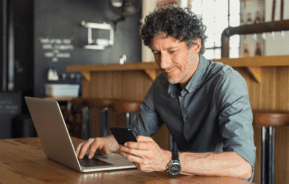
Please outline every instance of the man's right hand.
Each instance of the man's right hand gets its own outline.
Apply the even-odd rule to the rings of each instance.
[[[102,151],[105,154],[109,154],[110,150],[109,151],[109,146],[105,140],[105,138],[101,138],[97,137],[98,138],[91,138],[87,141],[79,144],[76,150],[77,157],[80,159],[82,159],[86,153],[88,151],[89,151],[88,158],[91,159],[94,155],[97,149],[98,150]]]

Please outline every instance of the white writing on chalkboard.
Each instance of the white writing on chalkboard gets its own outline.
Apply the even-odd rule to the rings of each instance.
[[[19,105],[16,105],[12,103],[14,102],[7,100],[8,101],[3,100],[5,101],[0,101],[0,114],[17,114],[19,111]]]
[[[70,51],[74,50],[74,47],[72,43],[73,38],[69,39],[65,39],[49,38],[40,38],[40,41],[42,45],[42,49],[44,50],[44,57],[48,58],[52,58],[53,63],[54,62],[57,62],[59,58],[71,58]]]

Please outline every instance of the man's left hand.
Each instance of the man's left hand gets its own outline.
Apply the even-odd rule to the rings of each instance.
[[[172,157],[170,151],[168,151],[161,149],[158,145],[152,138],[143,136],[137,136],[137,138],[136,138],[138,142],[128,142],[124,144],[124,146],[120,145],[119,152],[120,154],[128,160],[132,162],[134,162],[138,169],[144,172],[163,171],[165,171],[167,166],[170,161]]]

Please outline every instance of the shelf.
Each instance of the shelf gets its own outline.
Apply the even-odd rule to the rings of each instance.
[[[256,56],[252,57],[236,58],[224,58],[216,60],[212,60],[216,62],[221,62],[227,65],[229,65],[233,67],[260,67],[279,66],[289,66],[289,55],[282,55],[280,56]]]
[[[152,80],[154,80],[159,72],[159,69],[156,63],[154,62],[138,62],[134,63],[127,63],[120,65],[122,64],[110,64],[90,65],[80,65],[68,66],[66,67],[66,71],[71,72],[80,72],[87,81],[90,81],[91,78],[90,73],[93,72],[99,72],[118,71],[136,71],[138,70],[145,71]]]
[[[260,83],[262,82],[262,67],[289,66],[289,55],[283,55],[281,56],[259,56],[239,58],[225,58],[213,60],[215,62],[221,62],[234,68],[242,67],[247,68],[247,71],[252,75],[253,79]],[[90,75],[91,72],[119,71],[133,71],[141,70],[147,73],[149,77],[153,80],[155,79],[160,71],[156,63],[154,62],[134,62],[136,63],[115,64],[111,64],[89,65],[81,65],[67,66],[66,70],[69,72],[79,72],[83,75],[86,80],[90,81],[91,76]]]
[[[289,66],[289,55],[282,55],[280,56],[256,56],[252,57],[236,58],[223,58],[218,60],[214,60],[217,62],[221,62],[225,64],[235,68],[238,67],[243,67],[247,68],[247,70],[251,75],[256,82],[261,83],[262,81],[262,68],[264,67]]]

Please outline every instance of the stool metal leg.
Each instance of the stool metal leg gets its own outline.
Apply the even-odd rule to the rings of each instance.
[[[105,128],[104,127],[105,136],[107,136],[109,131],[109,109],[107,106],[105,109],[105,122],[104,126]]]
[[[90,137],[90,115],[89,108],[87,107],[83,107],[82,110],[83,123],[82,126],[82,135],[84,136],[82,136],[84,140],[88,140]]]
[[[126,127],[129,128],[130,128],[130,113],[128,112],[126,112]]]
[[[268,153],[266,144],[267,142],[267,140],[266,140],[268,136],[266,135],[267,133],[267,129],[266,127],[262,127],[262,143],[261,148],[262,146],[261,157],[261,184],[268,184],[268,180],[267,178],[268,176],[266,162],[267,154],[265,153]]]
[[[268,130],[268,144],[269,154],[267,158],[269,159],[267,159],[268,165],[268,183],[271,184],[272,178],[272,138],[271,140],[272,131],[271,127],[268,127],[267,132]]]
[[[270,162],[269,162],[271,166],[270,169],[269,178],[270,176],[270,183],[272,184],[276,183],[274,182],[275,180],[275,175],[274,177],[275,173],[275,127],[270,126],[269,129],[270,145]]]
[[[133,122],[133,120],[134,122],[136,118],[136,114],[133,112],[126,112],[126,124],[127,128],[130,128],[130,126]]]
[[[108,119],[108,108],[106,107],[101,109],[100,110],[100,137],[104,137],[108,135],[109,122]]]
[[[274,178],[275,170],[275,128],[273,127],[262,127],[262,143],[261,162],[261,184],[274,184],[275,176]]]

